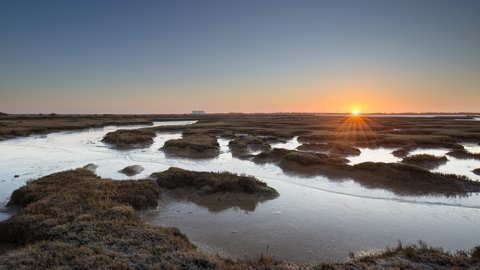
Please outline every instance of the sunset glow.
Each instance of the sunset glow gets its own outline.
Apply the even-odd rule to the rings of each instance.
[[[480,56],[478,49],[480,42],[477,26],[480,22],[478,1],[424,1],[420,4],[404,1],[367,2],[361,1],[211,1],[185,4],[177,1],[149,1],[140,3],[129,1],[102,1],[48,1],[0,1],[0,37],[0,111],[7,113],[127,113],[132,114],[189,113],[193,110],[203,110],[207,113],[269,113],[282,112],[355,114],[353,108],[362,115],[370,113],[441,112],[479,112],[480,88]]]
[[[353,113],[354,115],[358,115],[359,111],[358,113],[358,110],[354,110]]]

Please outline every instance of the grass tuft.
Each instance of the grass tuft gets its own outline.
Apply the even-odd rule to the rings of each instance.
[[[156,180],[159,186],[164,188],[171,189],[193,187],[196,189],[198,194],[210,194],[222,192],[228,192],[254,194],[273,196],[278,196],[278,192],[274,189],[267,186],[267,184],[251,176],[239,175],[227,172],[216,173],[214,172],[198,172],[186,170],[174,167],[172,167],[165,171],[157,174],[156,173],[157,179]]]
[[[117,148],[147,147],[153,143],[153,138],[156,137],[156,132],[151,129],[145,128],[143,129],[131,129],[127,130],[123,129],[115,130],[117,131],[107,133],[102,140],[102,141],[113,145]]]

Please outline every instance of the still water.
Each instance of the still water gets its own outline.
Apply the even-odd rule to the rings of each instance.
[[[253,175],[276,189],[281,194],[278,198],[262,202],[242,201],[198,204],[164,195],[157,210],[142,213],[143,218],[154,224],[178,227],[202,250],[235,257],[254,256],[267,251],[280,259],[304,263],[346,260],[349,252],[366,252],[396,245],[399,238],[404,244],[413,243],[422,240],[433,246],[442,246],[447,250],[469,249],[480,244],[480,196],[476,193],[463,197],[447,197],[440,195],[418,196],[400,196],[382,189],[368,189],[349,179],[332,180],[322,176],[302,177],[284,172],[274,164],[257,165],[250,161],[233,158],[228,149],[228,139],[219,139],[221,154],[215,159],[191,159],[167,157],[159,150],[166,140],[182,137],[180,133],[159,133],[151,147],[143,149],[115,150],[101,142],[103,135],[119,127],[108,127],[83,131],[54,133],[41,136],[33,136],[0,142],[0,203],[4,206],[12,191],[25,184],[25,181],[63,170],[81,167],[91,162],[99,166],[96,172],[99,176],[117,179],[135,179],[148,177],[152,172],[167,170],[171,166],[200,171],[226,171]],[[361,149],[362,153],[359,157],[349,157],[351,164],[366,161],[398,162],[391,153],[394,149]],[[472,160],[456,160],[448,156],[449,162],[434,170],[463,174],[480,167],[480,162]],[[142,166],[146,169],[139,175],[128,177],[117,171],[134,163]],[[285,143],[271,145],[275,147],[295,149],[299,144],[295,138]],[[419,151],[443,155],[448,151],[443,149]],[[465,145],[472,152],[478,151],[478,145]],[[170,122],[154,124],[188,124],[192,122]],[[0,220],[8,218],[9,214],[0,212]],[[473,174],[468,176],[474,180],[480,177]]]

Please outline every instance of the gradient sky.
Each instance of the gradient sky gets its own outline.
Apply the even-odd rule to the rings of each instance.
[[[0,111],[10,113],[186,113],[196,110],[211,112],[350,112],[356,109],[362,112],[480,112],[480,1],[192,1],[6,1],[0,1]]]

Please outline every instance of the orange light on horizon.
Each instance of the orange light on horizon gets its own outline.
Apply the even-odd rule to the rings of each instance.
[[[359,113],[359,111],[357,110],[353,110],[353,115],[358,115]]]
[[[378,140],[378,138],[374,130],[378,129],[380,125],[373,120],[368,117],[361,115],[356,114],[352,114],[343,118],[339,120],[340,125],[336,131],[339,134],[336,138],[337,141],[354,145],[359,144],[363,144],[368,145],[372,141]]]

